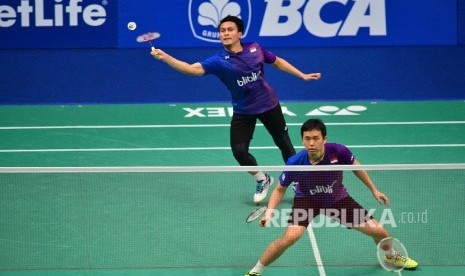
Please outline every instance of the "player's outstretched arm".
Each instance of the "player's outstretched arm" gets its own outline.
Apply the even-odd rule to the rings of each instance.
[[[368,174],[365,170],[353,170],[354,174],[368,187],[377,201],[382,205],[388,206],[389,205],[389,201],[388,197],[377,189],[375,185],[372,181]],[[360,165],[360,163],[356,160],[355,159],[353,165]]]
[[[205,71],[200,63],[198,62],[191,64],[188,63],[177,59],[164,52],[164,51],[158,48],[151,51],[151,55],[157,59],[164,62],[174,69],[175,70],[184,74],[192,76],[203,76],[205,73]]]
[[[272,64],[277,68],[283,71],[303,79],[303,80],[307,81],[314,80],[318,80],[322,77],[320,73],[304,73],[302,72],[294,66],[284,59],[279,57],[276,57],[276,61]]]
[[[273,191],[270,197],[269,202],[267,206],[267,209],[264,216],[259,222],[260,226],[265,226],[272,218],[273,210],[277,209],[277,208],[281,202],[286,192],[287,188],[288,187],[284,187],[279,183]]]

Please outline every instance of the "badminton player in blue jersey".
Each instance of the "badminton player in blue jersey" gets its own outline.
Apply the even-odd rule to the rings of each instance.
[[[271,243],[264,252],[254,268],[245,275],[260,276],[264,269],[277,259],[305,233],[310,223],[316,216],[323,214],[348,227],[371,237],[377,245],[384,238],[390,237],[388,231],[350,196],[343,184],[343,171],[285,171],[280,176],[279,181],[270,198],[265,215],[259,223],[263,227],[272,221],[274,212],[280,203],[287,189],[291,184],[295,185],[295,196],[287,227],[282,236]],[[301,138],[305,149],[290,158],[285,165],[360,165],[346,146],[334,143],[326,143],[326,125],[319,119],[309,119],[301,126]],[[386,248],[385,262],[395,266],[405,267],[407,269],[414,269],[418,266],[417,262],[396,252],[391,248]],[[387,196],[378,190],[365,170],[353,170],[354,174],[364,183],[371,192],[374,198],[381,204],[387,206],[389,202]]]
[[[240,18],[233,16],[227,16],[218,24],[219,36],[224,48],[217,54],[201,62],[197,62],[192,64],[176,59],[160,49],[155,49],[150,53],[157,59],[164,62],[174,69],[187,75],[200,76],[211,74],[217,76],[225,85],[230,92],[232,97],[233,113],[230,130],[230,144],[233,155],[241,166],[258,166],[257,161],[249,152],[249,146],[253,136],[257,120],[260,120],[271,135],[275,143],[281,151],[284,162],[296,152],[289,137],[285,120],[275,91],[265,79],[264,74],[264,64],[271,64],[283,71],[307,81],[320,79],[320,73],[303,73],[285,60],[266,50],[259,43],[242,43],[241,39],[243,32],[243,23]],[[273,183],[273,178],[261,171],[249,172],[254,176],[257,182],[256,191],[254,195],[254,202],[258,203],[265,199],[268,189]]]

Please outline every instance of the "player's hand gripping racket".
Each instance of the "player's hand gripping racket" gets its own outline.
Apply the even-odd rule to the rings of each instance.
[[[152,41],[160,37],[160,33],[156,32],[150,32],[141,35],[136,38],[136,41],[140,43],[148,42],[150,44],[152,52],[155,48],[152,43]],[[155,54],[154,58],[158,58],[157,54],[156,56]]]
[[[407,265],[408,255],[407,251],[405,247],[398,239],[389,237],[380,241],[377,246],[377,257],[380,264],[385,270],[392,272],[396,272],[401,276],[401,272],[405,267]],[[392,262],[388,261],[386,256],[391,247],[396,255],[392,257]]]
[[[251,213],[249,215],[246,219],[246,222],[249,223],[250,223],[256,220],[261,217],[266,210],[267,210],[267,206],[263,206],[258,208]]]

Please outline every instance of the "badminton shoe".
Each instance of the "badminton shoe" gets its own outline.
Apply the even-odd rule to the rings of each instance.
[[[414,270],[418,267],[418,263],[414,260],[396,253],[395,257],[389,258],[386,256],[385,255],[384,262],[398,267],[404,267],[404,269],[410,270]]]
[[[248,272],[244,275],[247,276],[261,276],[261,274],[260,273],[252,272]]]
[[[254,203],[259,203],[265,199],[267,195],[269,189],[273,184],[274,180],[273,177],[272,177],[267,174],[266,175],[266,179],[261,181],[257,181],[256,191],[254,195]]]

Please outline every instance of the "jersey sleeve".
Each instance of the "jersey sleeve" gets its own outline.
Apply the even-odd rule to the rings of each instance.
[[[307,155],[307,150],[303,150],[290,157],[286,162],[286,166],[299,165],[307,165],[306,161],[308,160]],[[279,178],[279,181],[282,187],[287,187],[292,184],[295,180],[296,176],[296,172],[294,171],[283,171]]]
[[[284,187],[288,187],[292,182],[292,176],[291,172],[287,172],[285,171],[283,172],[282,172],[279,178],[279,181],[280,185]]]
[[[346,146],[342,145],[338,145],[338,156],[340,164],[349,165],[353,165],[355,159],[353,154],[352,153]]]
[[[205,75],[210,74],[216,75],[219,70],[219,66],[218,59],[216,56],[212,56],[200,62],[205,72]]]
[[[264,57],[264,62],[268,64],[271,64],[275,62],[277,57],[276,56],[276,55],[269,51],[264,48],[265,47],[260,46],[262,52]]]

